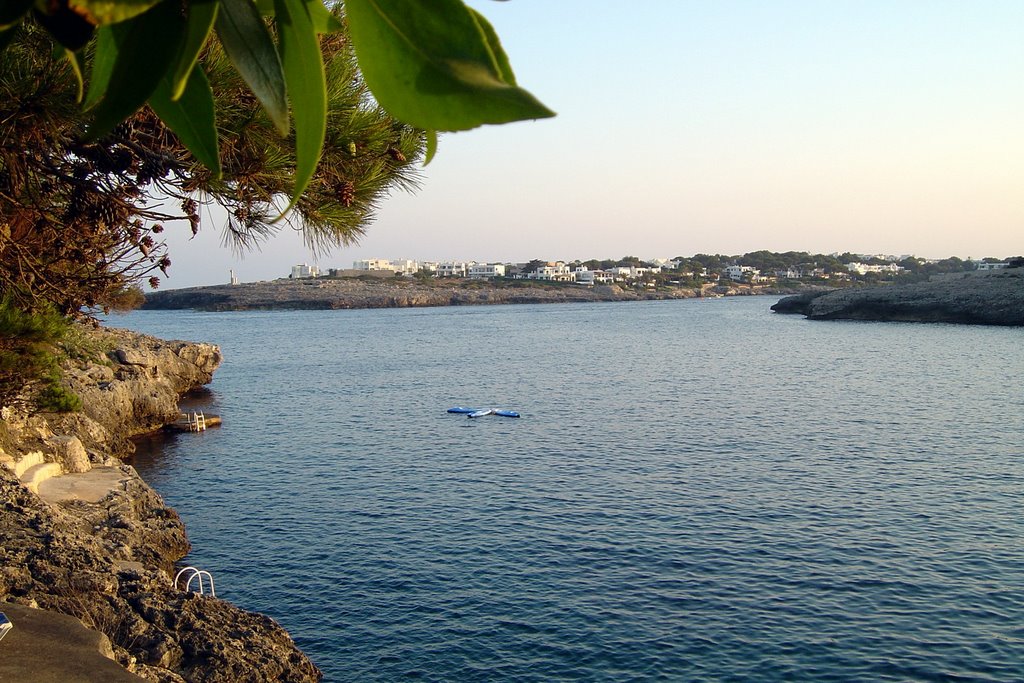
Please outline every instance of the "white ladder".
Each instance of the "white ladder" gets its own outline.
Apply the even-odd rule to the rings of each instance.
[[[181,576],[187,573],[187,580],[184,585],[184,590],[188,591],[194,579],[198,578],[198,591],[201,596],[205,594],[203,579],[204,575],[209,580],[210,596],[216,598],[214,583],[212,576],[208,571],[198,569],[191,566],[182,568],[175,576],[173,583],[174,588],[178,589],[178,581]]]
[[[205,431],[206,427],[205,416],[203,412],[194,412],[190,415],[186,414],[184,416],[188,425],[189,431],[196,432]]]

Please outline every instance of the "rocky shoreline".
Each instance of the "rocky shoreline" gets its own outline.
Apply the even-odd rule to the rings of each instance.
[[[172,578],[177,564],[191,548],[181,518],[121,459],[133,451],[129,437],[155,430],[179,417],[177,402],[183,394],[209,382],[222,357],[214,345],[161,340],[121,330],[87,331],[93,357],[66,362],[66,384],[83,398],[84,411],[72,415],[36,414],[5,406],[0,421],[0,563],[0,601],[69,614],[108,637],[114,660],[142,679],[161,683],[259,681],[320,681],[321,674],[280,625],[264,615],[247,612],[216,598],[174,588]],[[55,498],[45,493],[49,482],[100,474],[114,483],[97,501],[75,495]],[[56,477],[44,481],[28,476],[33,469]]]
[[[735,284],[702,286],[698,288],[672,287],[653,289],[625,289],[616,285],[586,286],[523,280],[498,283],[462,279],[430,280],[423,281],[409,278],[365,276],[350,278],[285,279],[266,282],[187,288],[154,292],[146,295],[145,309],[189,309],[216,311],[303,309],[316,310],[419,307],[474,305],[633,301],[762,294],[791,294],[798,289]]]
[[[878,287],[852,288],[820,292],[808,292],[784,298],[770,308],[775,312],[801,314],[812,320],[850,320],[948,323],[1011,326],[1024,326],[1024,268],[1009,269],[939,276],[926,282]]]

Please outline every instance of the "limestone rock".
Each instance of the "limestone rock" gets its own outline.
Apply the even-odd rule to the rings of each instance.
[[[294,309],[324,310],[436,306],[650,300],[701,297],[701,290],[677,287],[641,291],[616,285],[586,286],[525,280],[511,283],[495,283],[472,280],[419,281],[407,278],[368,278],[289,280],[168,290],[147,294],[145,308],[160,309],[239,310]],[[732,293],[766,293],[765,288],[736,287]]]
[[[1024,325],[1024,269],[1015,268],[1006,270],[946,275],[925,282],[877,287],[838,289],[816,295],[798,295],[780,300],[771,310],[784,313],[800,313],[811,319],[828,320],[844,319],[886,321],[925,322],[1019,326]]]
[[[79,438],[74,436],[55,436],[50,438],[48,442],[53,449],[54,461],[60,464],[65,473],[75,473],[88,472],[92,466],[88,455],[84,446]]]
[[[320,681],[320,672],[298,648],[284,629],[267,617],[242,610],[224,601],[175,590],[170,577],[190,547],[181,519],[134,471],[111,457],[131,452],[129,437],[159,427],[178,416],[177,401],[181,394],[209,382],[222,357],[216,345],[168,342],[121,330],[91,331],[98,347],[112,349],[105,357],[93,362],[71,361],[64,367],[69,387],[83,398],[83,413],[32,415],[10,408],[3,410],[0,439],[11,466],[0,469],[0,601],[61,612],[75,617],[110,638],[113,658],[125,669],[156,683],[243,681]],[[96,504],[77,500],[49,504],[23,486],[12,467],[30,452],[32,462],[42,461],[39,452],[54,454],[67,470],[88,470],[91,461],[121,468],[120,484]]]

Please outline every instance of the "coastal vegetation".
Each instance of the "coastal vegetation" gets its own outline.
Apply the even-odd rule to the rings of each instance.
[[[143,281],[155,289],[172,264],[161,235],[184,226],[196,234],[210,205],[225,209],[224,242],[238,249],[251,248],[282,228],[298,229],[313,251],[350,243],[362,234],[379,201],[393,189],[415,190],[419,163],[436,148],[436,131],[463,130],[486,124],[554,115],[517,84],[497,35],[484,18],[459,0],[419,4],[355,1],[323,4],[317,0],[207,0],[73,0],[61,4],[16,0],[0,11],[0,281],[5,307],[29,320],[52,314],[72,319],[139,306]],[[41,341],[35,336],[6,338],[3,352],[40,361],[4,364],[1,396],[40,378]]]
[[[81,399],[60,384],[61,375],[58,362],[59,358],[58,345],[68,334],[70,326],[66,319],[51,309],[29,312],[22,309],[5,296],[0,302],[0,407],[14,403],[26,387],[35,394],[37,407],[53,412],[66,412],[81,409]]]

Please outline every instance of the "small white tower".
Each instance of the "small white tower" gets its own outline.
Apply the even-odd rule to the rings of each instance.
[[[238,279],[233,270],[232,268],[230,271],[229,269],[230,279],[230,285],[238,285],[239,283]]]

